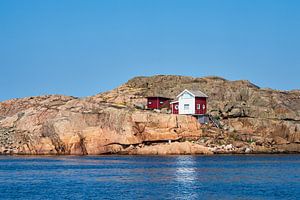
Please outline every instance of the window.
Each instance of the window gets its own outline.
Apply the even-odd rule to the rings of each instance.
[[[163,104],[165,102],[161,101],[160,100],[160,104]]]
[[[175,107],[175,110],[178,110],[178,105],[175,105],[174,109]]]
[[[200,110],[201,108],[201,104],[197,104],[197,109]]]
[[[153,104],[151,103],[153,102],[148,102],[149,105]]]
[[[206,107],[204,103],[202,107],[204,111]]]
[[[184,110],[189,110],[189,104],[184,104]]]

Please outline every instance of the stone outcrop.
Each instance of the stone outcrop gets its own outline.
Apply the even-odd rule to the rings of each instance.
[[[99,104],[76,98],[56,95],[57,96],[47,96],[10,100],[0,104],[1,112],[0,131],[0,152],[4,154],[69,154],[78,155],[91,154],[120,153],[131,145],[137,146],[145,143],[149,144],[162,142],[177,141],[183,138],[185,134],[191,135],[201,134],[200,126],[194,118],[190,116],[180,116],[167,114],[163,114],[123,107],[119,107],[115,105],[102,103]]]
[[[165,144],[158,144],[150,146],[145,146],[140,148],[136,148],[136,149],[130,152],[130,154],[147,155],[172,155],[177,154],[175,155],[186,154],[203,154],[210,155],[214,153],[208,148],[207,147],[189,142],[173,142],[175,143]]]
[[[123,85],[111,91],[81,99],[69,96],[53,95],[8,100],[0,103],[0,154],[69,154],[76,155],[118,153],[123,154],[207,154],[211,152],[218,153],[257,153],[300,152],[300,90],[286,91],[279,91],[268,89],[261,89],[248,81],[228,81],[222,78],[214,77],[197,78],[180,76],[155,76],[153,77],[136,77]],[[160,95],[174,97],[184,89],[201,90],[209,95],[208,106],[209,113],[221,122],[222,129],[213,128],[212,124],[206,125],[200,125],[194,117],[188,116],[167,114],[142,109],[146,102],[146,96]]]
[[[125,84],[111,91],[102,93],[89,98],[93,101],[100,102],[107,102],[128,105],[132,105],[140,103],[145,103],[145,96],[151,96],[160,95],[173,98],[178,94],[185,89],[196,90],[200,90],[204,92],[209,96],[208,107],[209,111],[219,116],[225,117],[242,117],[263,118],[285,120],[293,120],[300,121],[300,90],[286,91],[280,91],[268,89],[262,89],[248,81],[229,81],[219,77],[211,77],[197,78],[182,76],[155,76],[153,77],[137,77],[130,80]]]
[[[209,96],[208,103],[208,112],[217,119],[220,119],[223,129],[218,131],[218,135],[229,136],[235,134],[239,137],[235,138],[239,141],[246,142],[245,146],[252,141],[257,142],[256,151],[253,146],[251,152],[298,152],[300,145],[300,90],[282,91],[260,88],[251,82],[243,80],[237,81],[229,81],[219,77],[209,77],[199,78],[180,76],[163,76],[161,75],[152,77],[137,77],[128,81],[127,83],[109,92],[100,94],[90,97],[91,101],[101,101],[128,105],[133,106],[137,104],[145,103],[145,96],[150,96],[161,95],[173,98],[184,89],[196,90],[199,89],[204,92]],[[213,138],[210,129],[206,129],[206,133],[210,134],[210,140],[216,144],[220,143],[231,144],[234,140],[225,141],[220,138]],[[283,139],[278,143],[278,137]],[[285,140],[287,144],[280,144]]]

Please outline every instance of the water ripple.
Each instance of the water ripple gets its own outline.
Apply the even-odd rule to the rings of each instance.
[[[257,155],[255,156],[137,156],[53,156],[40,157],[0,156],[0,199],[300,199],[300,155]]]

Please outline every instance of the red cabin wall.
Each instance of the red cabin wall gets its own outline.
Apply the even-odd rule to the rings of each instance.
[[[158,97],[148,97],[147,100],[147,108],[150,109],[157,109],[166,108],[170,108],[170,100],[166,98]],[[164,102],[162,103],[159,102]]]
[[[206,114],[207,110],[207,101],[205,100],[208,100],[204,97],[196,97],[195,100],[195,114]],[[200,110],[198,107],[199,103],[200,105]],[[203,105],[205,105],[204,109],[203,110]]]
[[[147,100],[147,108],[150,109],[157,109],[158,107],[158,98],[154,97],[148,97]]]
[[[179,103],[175,103],[171,104],[172,106],[172,113],[174,114],[178,114],[179,112]],[[176,108],[177,105],[177,110]]]
[[[164,103],[160,106],[160,110],[162,108],[164,108],[170,109],[170,100],[168,99],[164,99],[163,101]]]

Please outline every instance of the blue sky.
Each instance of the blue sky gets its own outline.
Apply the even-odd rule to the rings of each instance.
[[[221,76],[230,80],[247,79],[260,86],[284,90],[300,88],[300,1],[293,0],[141,0],[0,0],[0,101],[12,98],[49,94],[61,94],[77,96],[88,96],[114,88],[133,77],[142,75],[169,74],[185,75],[198,77],[210,75]]]

